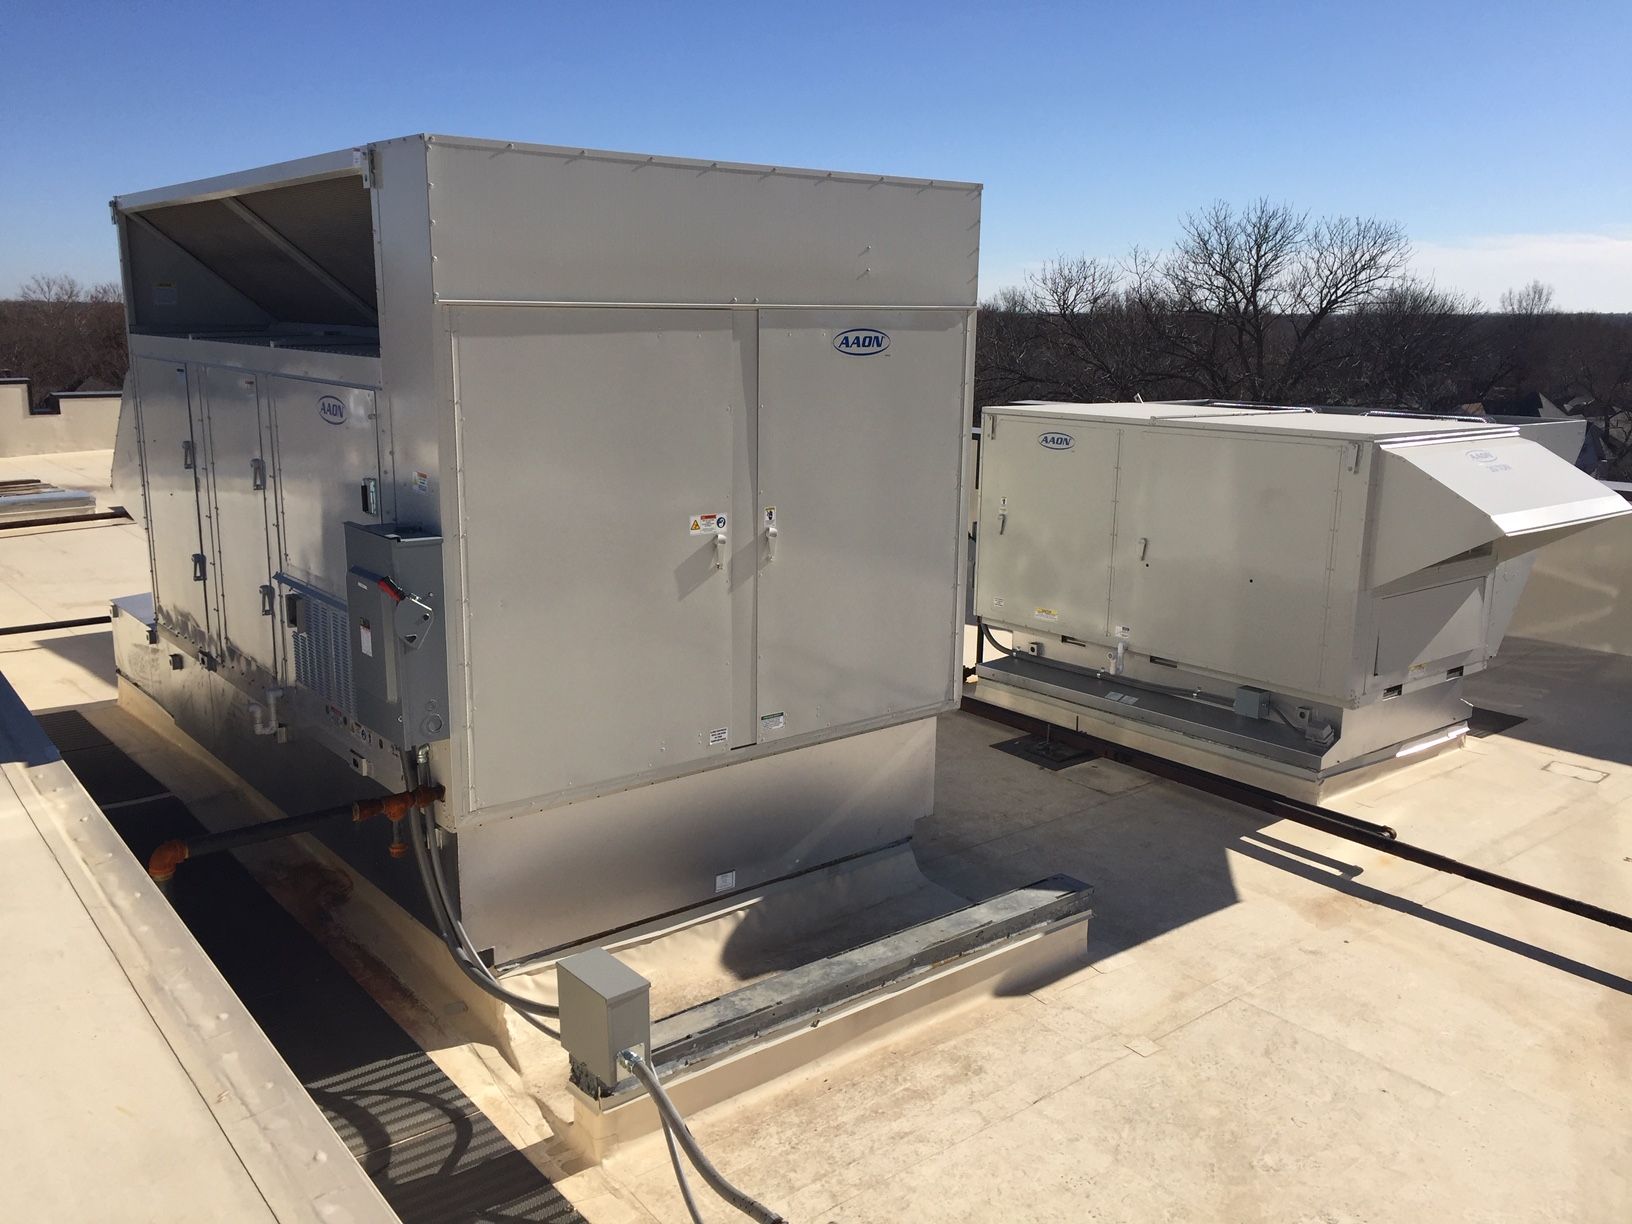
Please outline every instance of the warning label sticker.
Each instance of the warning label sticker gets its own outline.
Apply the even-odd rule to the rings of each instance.
[[[360,649],[365,656],[374,657],[372,632],[370,622],[362,618],[359,623]]]
[[[1044,607],[1038,607],[1034,609],[1034,616],[1038,619],[1053,622],[1059,619],[1058,611],[1053,609]]]
[[[719,728],[707,732],[707,743],[709,747],[722,746],[728,743],[729,737],[729,728]]]
[[[413,487],[416,493],[424,494],[430,492],[430,476],[428,472],[420,471],[416,471],[413,475]]]
[[[780,712],[760,715],[759,722],[761,733],[782,730],[785,725],[785,712]]]
[[[693,536],[722,534],[726,531],[726,515],[722,513],[703,513],[690,516],[689,524],[689,534]]]

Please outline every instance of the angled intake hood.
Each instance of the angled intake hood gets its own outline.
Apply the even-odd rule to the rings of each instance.
[[[1632,512],[1624,499],[1536,442],[1516,435],[1491,432],[1444,439],[1415,439],[1383,444],[1379,450],[1381,466],[1377,517],[1373,530],[1370,571],[1371,586],[1380,586],[1489,544],[1498,560],[1513,558],[1597,522]]]

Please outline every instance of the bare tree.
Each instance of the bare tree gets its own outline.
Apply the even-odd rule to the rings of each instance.
[[[23,285],[16,300],[0,302],[0,370],[30,378],[36,403],[55,391],[73,389],[88,381],[116,386],[122,381],[127,363],[123,313],[117,284],[83,285],[70,276],[36,275]]]
[[[1338,325],[1345,315],[1382,301],[1402,281],[1411,250],[1402,229],[1394,223],[1362,218],[1312,219],[1285,206],[1261,200],[1239,212],[1223,202],[1186,218],[1178,248],[1153,271],[1169,307],[1185,324],[1170,341],[1176,374],[1183,370],[1211,396],[1285,402],[1311,393],[1349,356]]]

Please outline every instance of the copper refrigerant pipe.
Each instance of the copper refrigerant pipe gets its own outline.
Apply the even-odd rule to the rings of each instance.
[[[359,801],[306,814],[274,820],[231,830],[166,841],[153,851],[148,864],[148,873],[155,882],[163,884],[170,880],[182,862],[205,855],[270,841],[315,829],[336,818],[349,814],[354,822],[362,822],[381,814],[396,825],[414,809],[427,807],[443,798],[445,789],[439,784],[427,784],[407,791]],[[400,838],[394,838],[392,854],[400,858],[406,847]],[[404,846],[403,852],[396,849],[398,843]]]

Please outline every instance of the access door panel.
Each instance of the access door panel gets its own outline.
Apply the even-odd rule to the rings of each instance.
[[[201,651],[210,648],[207,591],[208,568],[204,545],[197,481],[203,452],[196,444],[187,368],[179,363],[148,358],[136,358],[139,424],[147,506],[156,613],[160,624]]]
[[[1344,446],[1333,442],[1272,441],[1187,427],[1150,427],[1124,430],[1116,523],[1112,624],[1136,651],[1278,687],[1314,691],[1320,683]]]
[[[984,619],[1018,628],[1094,640],[1108,639],[1112,541],[1115,519],[1120,432],[1113,424],[1004,417],[989,425],[982,438],[982,481],[976,579],[976,611]]]
[[[261,411],[257,376],[223,366],[202,368],[208,416],[211,454],[210,477],[215,542],[216,578],[219,592],[218,655],[223,667],[246,674],[259,671],[269,676],[277,676],[274,591],[272,583],[272,542],[267,515],[270,475],[263,451]]]
[[[383,490],[374,390],[284,377],[263,376],[263,393],[272,403],[276,445],[276,495],[282,534],[281,567],[284,572],[335,597],[344,605],[346,568],[344,525],[348,520],[367,524],[380,521]]]
[[[854,310],[765,310],[760,319],[759,503],[755,516],[762,549],[758,598],[758,702],[760,743],[946,707],[952,700],[962,616],[959,556],[964,540],[960,476],[968,427],[964,389],[967,316],[960,312],[885,312]]]
[[[733,641],[731,550],[751,547],[751,530],[739,536],[732,498],[735,432],[744,412],[752,333],[744,344],[729,310],[554,308],[463,308],[453,314],[459,440],[463,476],[464,694],[472,810],[607,786],[728,754],[732,743]]]

